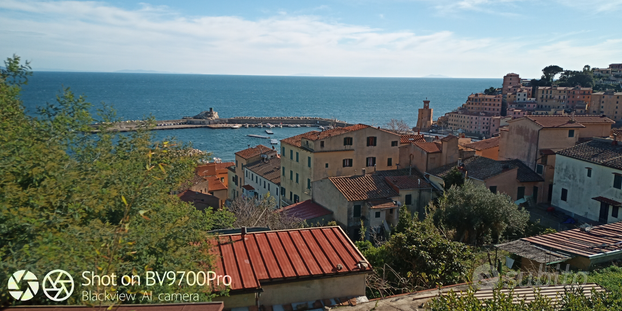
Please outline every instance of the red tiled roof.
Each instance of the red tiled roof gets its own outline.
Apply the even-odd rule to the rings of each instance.
[[[306,220],[320,217],[332,214],[333,212],[325,208],[309,199],[305,201],[299,202],[282,208],[276,211],[279,212],[284,212],[288,216],[302,219]]]
[[[425,142],[425,140],[424,135],[414,134],[416,135],[401,135],[400,138],[400,144],[405,144],[417,142]]]
[[[586,126],[582,123],[608,123],[612,124],[616,122],[606,117],[602,116],[574,116],[574,123],[572,120],[572,116],[564,115],[529,115],[524,117],[530,120],[543,127],[548,128],[582,128]]]
[[[436,142],[415,142],[413,144],[428,153],[436,153],[441,152],[441,144]]]
[[[219,173],[226,173],[227,168],[236,164],[233,162],[215,163],[211,162],[213,163],[209,163],[197,166],[195,170],[196,174],[203,177],[210,176],[216,176],[218,172]]]
[[[300,147],[301,145],[301,140],[304,138],[312,141],[319,140],[352,132],[368,128],[371,128],[389,133],[394,135],[399,136],[399,134],[380,128],[372,127],[368,125],[362,124],[357,124],[352,126],[344,127],[340,127],[328,130],[322,131],[312,131],[305,133],[281,140],[283,142],[293,146]]]
[[[479,151],[488,149],[496,147],[499,147],[499,143],[500,137],[499,136],[495,137],[494,137],[465,145],[465,147],[477,150]]]
[[[221,181],[219,177],[215,176],[212,176],[205,179],[208,181],[208,191],[213,191],[226,190],[228,189]]]
[[[129,305],[122,304],[114,307],[114,311],[220,311],[224,309],[224,302],[199,302],[197,303],[177,303],[155,304],[127,304]],[[1,310],[22,311],[93,311],[94,307],[90,306],[74,305],[42,305],[40,306],[18,306],[5,308]]]
[[[366,174],[368,175],[339,176],[341,177],[329,177],[329,179],[348,201],[363,201],[371,199],[387,198],[388,197],[397,196],[398,194],[394,189],[387,184],[383,176],[373,175]]]
[[[256,147],[253,147],[242,150],[235,153],[236,155],[241,157],[245,159],[249,159],[256,156],[263,154],[261,153],[273,152],[277,153],[276,152],[275,150],[265,146],[261,145],[257,145]]]
[[[204,210],[208,208],[208,207],[219,208],[219,199],[212,195],[196,192],[191,190],[187,190],[177,195],[182,201],[191,203],[199,210]]]
[[[241,187],[249,191],[253,191],[255,190],[254,187],[253,187],[250,185],[245,185]]]
[[[431,188],[431,185],[425,181],[426,180],[417,176],[389,176],[384,179],[391,185],[392,185],[398,189],[408,189],[427,188]]]
[[[217,254],[215,273],[222,275],[228,275],[232,278],[231,290],[256,290],[272,282],[295,279],[308,280],[315,277],[336,276],[354,273],[366,273],[371,272],[371,266],[339,226],[331,227],[311,228],[238,234],[219,236],[211,240],[214,246],[213,251]]]
[[[579,228],[543,235],[525,238],[521,239],[537,245],[549,249],[586,257],[604,255],[609,252],[618,251],[622,250],[622,221],[593,227],[588,231]]]

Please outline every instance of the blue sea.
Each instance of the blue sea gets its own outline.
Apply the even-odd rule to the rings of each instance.
[[[157,119],[178,119],[184,116],[193,116],[212,107],[222,118],[241,116],[302,116],[334,118],[351,123],[363,123],[376,126],[383,126],[392,119],[403,120],[412,127],[416,125],[417,112],[425,98],[430,99],[435,119],[463,104],[471,93],[481,92],[491,86],[500,87],[503,79],[402,78],[303,77],[299,76],[254,76],[208,75],[58,72],[35,72],[22,92],[22,99],[29,114],[36,115],[36,107],[54,102],[64,86],[68,87],[76,94],[86,96],[87,100],[94,104],[93,112],[104,102],[113,106],[117,110],[117,115],[125,120],[136,120],[151,116]],[[215,156],[227,161],[234,160],[234,153],[250,145],[269,144],[268,140],[247,137],[246,134],[265,134],[262,128],[222,129],[155,130],[156,139],[166,139],[172,137],[192,143],[194,148],[210,152]],[[273,130],[273,138],[280,139],[306,132],[314,128],[278,128]]]

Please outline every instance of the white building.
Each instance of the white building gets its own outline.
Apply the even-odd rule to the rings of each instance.
[[[278,156],[274,158],[266,159],[247,164],[244,168],[244,177],[245,183],[244,188],[244,194],[247,196],[254,196],[258,199],[262,199],[269,193],[271,197],[275,199],[275,208],[280,208],[279,199],[280,190],[281,160]]]
[[[554,184],[552,198],[553,205],[578,216],[602,223],[609,223],[622,220],[622,215],[619,210],[622,205],[622,143],[609,139],[595,138],[592,140],[560,151],[556,154]]]

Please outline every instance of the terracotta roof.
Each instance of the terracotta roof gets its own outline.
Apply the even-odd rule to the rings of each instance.
[[[525,118],[530,120],[543,127],[548,128],[582,128],[586,126],[582,123],[588,124],[597,123],[608,123],[612,124],[616,122],[606,117],[602,116],[596,116],[592,115],[588,116],[574,116],[574,122],[572,122],[572,117],[567,115],[529,115],[524,117]]]
[[[258,145],[255,147],[253,147],[245,149],[241,151],[236,152],[235,155],[239,156],[245,159],[249,159],[253,157],[261,155],[262,153],[275,152],[276,154],[276,150],[270,148],[262,145]]]
[[[477,150],[478,151],[484,150],[496,147],[499,147],[499,143],[500,137],[498,136],[476,142],[470,143],[471,144],[466,144],[465,147]]]
[[[622,222],[613,223],[591,227],[588,232],[580,228],[563,231],[555,233],[520,239],[551,250],[558,251],[580,256],[589,257],[606,255],[611,252],[618,251],[622,251]]]
[[[213,163],[209,163],[197,166],[195,170],[196,174],[203,177],[210,176],[215,176],[219,173],[226,173],[228,167],[235,165],[235,162]]]
[[[400,138],[400,144],[405,144],[417,142],[425,142],[425,140],[424,135],[414,134],[416,135],[401,135]]]
[[[197,303],[174,303],[152,304],[126,304],[116,305],[114,308],[115,311],[220,311],[224,309],[224,302],[199,302]],[[43,305],[41,306],[19,306],[4,308],[1,310],[22,311],[92,311],[96,308],[92,306],[72,305]]]
[[[558,155],[566,156],[580,160],[605,166],[617,169],[622,169],[622,142],[618,142],[617,145],[613,145],[611,140],[595,139],[557,152]]]
[[[388,176],[384,178],[388,183],[398,189],[408,189],[427,188],[431,188],[431,185],[425,181],[422,177],[414,176]]]
[[[254,173],[266,179],[275,184],[280,184],[281,172],[281,158],[273,158],[266,161],[259,161],[249,164],[245,167]]]
[[[368,201],[369,207],[372,209],[382,209],[393,208],[397,207],[393,200],[385,199],[374,199],[376,200],[372,200]]]
[[[228,235],[219,236],[211,240],[214,246],[213,250],[217,256],[215,271],[217,275],[228,275],[232,278],[231,291],[244,290],[259,290],[262,285],[267,285],[272,282],[300,280],[308,280],[321,277],[346,275],[354,273],[371,273],[371,266],[339,226],[331,227],[310,228]]]
[[[436,142],[416,142],[412,144],[414,145],[428,153],[437,153],[441,152],[442,148],[440,143]]]
[[[397,196],[398,194],[393,188],[388,185],[383,176],[373,175],[368,174],[366,175],[359,175],[335,177],[329,177],[329,179],[342,194],[343,194],[347,201],[363,201],[371,199],[387,198],[388,197]]]
[[[250,185],[245,185],[241,187],[249,191],[253,191],[255,190],[254,187],[253,187]]]
[[[319,140],[348,133],[368,128],[370,128],[388,133],[399,136],[397,133],[384,129],[363,124],[357,124],[352,126],[342,127],[338,127],[333,129],[321,131],[312,131],[305,133],[281,140],[283,142],[297,147],[301,147],[301,140],[304,138],[312,141]]]
[[[221,181],[219,177],[215,176],[212,176],[205,179],[208,181],[208,191],[213,191],[226,190],[228,189]]]
[[[302,219],[307,220],[329,215],[334,213],[309,199],[305,201],[299,202],[282,208],[276,211],[279,212],[284,212],[288,216]]]

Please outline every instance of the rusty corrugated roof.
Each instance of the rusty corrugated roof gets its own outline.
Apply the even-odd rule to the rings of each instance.
[[[215,270],[216,274],[229,275],[232,279],[231,290],[256,290],[271,282],[329,276],[335,276],[353,273],[364,273],[371,272],[371,266],[339,226],[332,227],[309,228],[227,235],[219,236],[212,240],[217,257]]]
[[[293,217],[302,219],[307,220],[329,215],[333,213],[333,212],[316,203],[310,199],[305,201],[299,202],[282,208],[276,211],[279,212],[283,212],[287,215]]]
[[[601,255],[611,252],[618,251],[622,251],[622,221],[593,227],[588,230],[582,229],[573,229],[550,234],[524,238],[522,240],[550,249],[581,256],[590,257]]]

